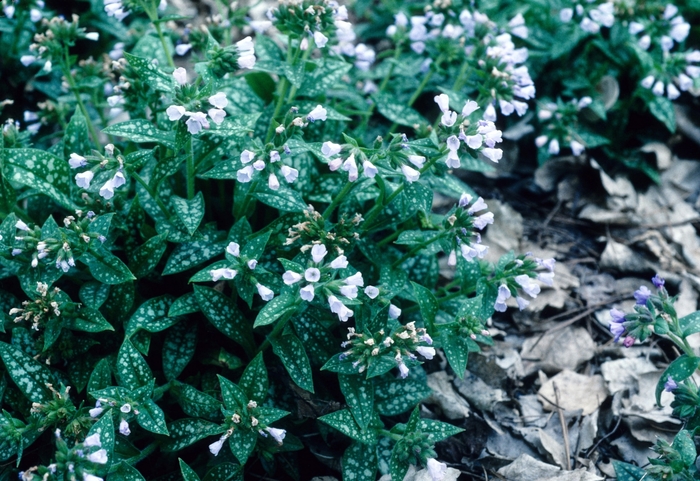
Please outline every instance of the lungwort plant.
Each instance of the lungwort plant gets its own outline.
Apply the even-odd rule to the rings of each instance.
[[[447,466],[436,459],[435,444],[462,430],[421,416],[420,401],[430,394],[423,365],[442,351],[455,375],[464,376],[469,353],[491,343],[486,320],[509,305],[523,309],[553,277],[554,260],[510,253],[490,264],[480,234],[494,219],[483,199],[453,173],[457,169],[488,171],[502,156],[495,104],[503,115],[525,115],[536,92],[528,70],[522,16],[498,23],[470,7],[444,2],[419,12],[399,9],[379,54],[356,33],[347,8],[332,1],[288,1],[251,20],[245,10],[225,7],[204,22],[180,28],[185,22],[164,0],[95,0],[80,16],[58,16],[38,0],[5,1],[0,27],[4,71],[15,85],[31,86],[30,94],[3,102],[7,118],[0,141],[0,246],[1,376],[0,457],[3,477],[37,480],[242,479],[245,473],[299,479],[312,456],[337,458],[344,479],[372,480],[381,472],[401,480],[411,465],[426,469],[434,481],[444,478]],[[452,200],[452,206],[433,208],[435,192]]]

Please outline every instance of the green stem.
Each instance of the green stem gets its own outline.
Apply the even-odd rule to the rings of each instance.
[[[443,237],[444,233],[445,232],[441,232],[429,239],[420,243],[409,251],[403,256],[392,264],[390,268],[394,268],[400,265],[407,260],[412,257],[416,254],[421,250]]]
[[[685,338],[678,337],[678,336],[670,332],[666,334],[667,336],[690,357],[696,357],[694,352],[691,346],[690,346]]]
[[[260,346],[257,351],[257,353],[264,352],[271,344],[270,339],[273,339],[279,336],[288,322],[296,312],[296,309],[286,314],[279,320],[278,320],[273,329]],[[300,304],[297,301],[296,304]],[[297,300],[300,301],[300,299]]]
[[[383,246],[388,244],[398,238],[404,231],[404,229],[397,229],[396,231],[379,241],[377,242],[377,246]]]
[[[382,435],[391,439],[394,441],[399,441],[402,437],[401,435],[394,433],[384,429],[380,429],[376,431],[378,432],[378,434]]]
[[[152,396],[152,398],[154,401],[160,398],[166,392],[171,388],[171,383],[169,382],[161,386],[160,386],[154,389]]]
[[[64,56],[62,68],[65,77],[70,89],[73,93],[79,108],[86,120],[87,125],[94,144],[97,150],[102,150],[99,141],[99,136],[85,105],[81,97],[77,86],[72,76],[70,69],[70,58],[67,45],[64,49]]]
[[[273,122],[279,115],[285,102],[284,102],[288,86],[288,82],[286,77],[283,77],[280,81],[278,87],[278,97],[274,112],[266,135],[265,142],[266,143],[270,142],[275,132],[275,126]]]
[[[166,206],[149,185],[140,175],[135,172],[130,172],[130,174],[147,192],[150,196],[156,203],[164,215],[166,219],[170,219],[170,214],[168,211]]]
[[[419,85],[416,89],[411,97],[408,102],[408,107],[411,107],[422,93],[425,88],[435,72],[432,68],[425,76]],[[394,133],[398,127],[398,123],[393,123],[388,133]]]
[[[329,206],[327,207],[323,213],[324,220],[327,220],[335,209],[340,203],[347,194],[351,191],[355,184],[354,182],[347,182],[343,188],[339,193],[333,200]]]
[[[237,207],[234,201],[234,218],[238,219],[245,215],[249,205],[252,198],[252,192],[254,192],[259,182],[259,179],[256,179],[251,185],[248,191],[245,196],[240,208]]]
[[[160,23],[154,23],[153,24],[159,37],[161,44],[167,59],[168,63],[171,68],[175,69],[175,65],[173,60],[172,55],[167,46],[162,30]]]
[[[186,165],[187,183],[186,187],[188,200],[194,199],[195,191],[195,171],[194,152],[193,147],[192,136],[190,135],[188,139],[189,154],[186,160]]]
[[[305,64],[308,59],[313,48],[313,40],[309,42],[308,48],[304,52],[302,56],[302,63]],[[296,86],[292,85],[292,87],[287,98],[287,104],[292,103],[295,97],[298,90]],[[296,57],[292,66],[296,65]]]
[[[456,92],[461,89],[464,83],[464,78],[466,74],[469,64],[467,61],[464,61],[459,73],[453,85],[452,89],[455,93]]]
[[[157,448],[159,443],[155,442],[145,447],[139,454],[130,458],[123,460],[123,461],[132,466],[136,464],[144,459],[154,452]],[[118,467],[118,463],[114,463],[110,468],[109,473],[117,472]]]
[[[10,49],[10,56],[12,57],[16,55],[17,46],[21,35],[23,31],[23,27],[25,23],[26,19],[27,11],[24,7],[18,12],[17,19],[17,23],[14,29],[13,34],[12,43]]]

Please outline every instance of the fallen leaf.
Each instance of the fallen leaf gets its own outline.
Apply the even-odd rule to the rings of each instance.
[[[542,337],[534,336],[525,340],[521,353],[525,375],[529,375],[540,369],[548,373],[554,373],[566,369],[574,370],[583,363],[593,358],[596,348],[596,344],[589,334],[584,328],[570,326],[556,331],[545,333]]]
[[[496,403],[507,401],[508,398],[503,390],[499,389],[493,388],[488,385],[478,377],[467,371],[463,379],[456,378],[453,382],[460,394],[473,406],[482,411],[492,412]]]
[[[552,403],[556,403],[556,398],[554,390],[555,383],[559,393],[559,400],[558,405],[565,410],[569,411],[582,410],[584,415],[588,415],[594,412],[604,402],[608,395],[604,382],[603,377],[599,375],[587,376],[569,370],[565,370],[548,380],[538,391],[538,396],[546,410],[553,410],[557,408]]]
[[[471,411],[469,405],[465,399],[456,393],[451,382],[452,378],[445,371],[439,371],[429,374],[426,382],[432,391],[432,395],[423,402],[437,405],[448,419],[453,420],[461,419],[469,417]]]

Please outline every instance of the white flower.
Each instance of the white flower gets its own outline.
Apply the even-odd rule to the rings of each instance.
[[[317,244],[312,247],[311,252],[313,262],[318,263],[322,262],[327,253],[327,250],[324,244]]]
[[[126,403],[120,407],[120,411],[123,413],[127,413],[131,412],[132,408],[130,404]]]
[[[345,255],[340,255],[335,259],[331,262],[330,267],[334,269],[342,269],[347,267],[348,263],[347,259]]]
[[[180,119],[185,114],[186,110],[184,107],[177,105],[171,105],[166,109],[166,113],[168,116],[170,121],[176,121]]]
[[[664,91],[664,83],[660,80],[653,85],[652,91],[655,95],[659,96],[663,95]]]
[[[639,47],[644,50],[646,50],[650,47],[651,43],[651,39],[650,35],[644,35],[638,42]]]
[[[487,205],[482,197],[479,197],[474,203],[468,210],[468,214],[472,215],[475,213],[488,208],[488,205]]]
[[[219,92],[214,95],[209,97],[208,100],[210,104],[219,109],[224,109],[228,105],[228,101],[225,92]]]
[[[93,178],[95,174],[91,171],[84,171],[86,172],[76,174],[75,178],[77,186],[86,189],[88,189]]]
[[[226,440],[226,436],[222,436],[219,440],[209,445],[209,449],[211,453],[215,456],[219,456],[218,455],[223,446],[224,441]]]
[[[327,110],[320,105],[317,105],[307,116],[307,120],[311,122],[315,122],[317,120],[325,121],[327,118]]]
[[[675,41],[679,43],[684,41],[687,37],[689,33],[690,29],[690,24],[684,21],[677,22],[675,25],[672,20],[672,25],[673,25],[669,34]],[[681,19],[683,17],[677,17]]]
[[[459,156],[456,150],[450,150],[447,157],[446,161],[446,165],[451,168],[454,169],[459,168],[461,165]]]
[[[254,270],[257,266],[258,262],[256,259],[252,259],[247,262],[247,265],[250,270]]]
[[[24,55],[20,57],[20,62],[26,67],[34,63],[37,59],[37,57],[32,55]]]
[[[101,188],[99,192],[100,196],[101,196],[107,200],[111,199],[114,195],[114,190],[119,187],[125,183],[125,177],[121,172],[117,172],[114,177],[106,182]]]
[[[69,160],[69,164],[72,169],[79,168],[84,166],[88,164],[87,163],[86,158],[82,156],[75,153],[71,153],[70,156]]]
[[[472,100],[467,100],[462,110],[462,114],[465,118],[475,111],[480,108],[477,102],[476,102]]]
[[[269,301],[274,298],[274,292],[270,289],[263,285],[258,283],[257,285],[256,283],[256,288],[261,298],[265,301]]]
[[[406,165],[402,165],[401,168],[403,174],[408,182],[410,183],[414,182],[418,180],[420,176],[420,172]]]
[[[433,359],[436,353],[435,348],[431,347],[422,346],[418,346],[417,348],[416,346],[416,352],[417,352],[424,357],[429,360]]]
[[[246,164],[254,160],[255,154],[255,153],[246,149],[242,151],[240,155],[240,159],[242,163]]]
[[[299,173],[297,169],[289,167],[290,166],[283,165],[280,169],[280,171],[288,183],[293,183],[298,177]]]
[[[522,288],[524,292],[533,298],[537,297],[541,290],[539,285],[533,282],[533,279],[524,274],[515,277],[514,279]]]
[[[287,270],[283,275],[283,280],[286,285],[292,285],[300,281],[303,277],[301,274],[291,271]]]
[[[345,285],[347,286],[342,286],[340,289],[340,293],[344,296],[350,299],[355,299],[357,296],[357,286],[353,285]]]
[[[210,109],[208,110],[208,114],[212,120],[215,124],[220,125],[224,120],[227,114],[226,113],[223,109],[217,109]]]
[[[510,102],[503,100],[499,100],[499,107],[500,105],[501,112],[504,116],[508,116],[512,114],[515,110],[514,105]]]
[[[374,178],[378,172],[378,170],[375,165],[370,162],[369,160],[365,160],[363,163],[363,173],[366,177],[370,178]]]
[[[222,268],[218,269],[212,269],[210,272],[212,276],[212,281],[217,281],[222,278],[227,279],[234,279],[237,274],[237,271],[229,268]]]
[[[104,481],[104,479],[102,478],[86,472],[84,472],[83,475],[83,481]]]
[[[388,314],[391,319],[397,319],[401,314],[402,310],[397,306],[393,304],[390,304],[389,310]]]
[[[516,302],[520,311],[524,310],[529,304],[529,301],[528,301],[523,298],[519,296],[516,297]]]
[[[411,163],[419,169],[423,167],[426,159],[424,156],[416,155],[408,155],[407,158]]]
[[[247,166],[237,171],[237,179],[239,182],[246,183],[251,182],[254,171],[253,166]]]
[[[490,160],[496,163],[502,158],[503,151],[501,149],[491,148],[483,148],[481,151],[482,154]]]
[[[398,365],[399,370],[401,378],[404,379],[408,376],[409,372],[409,370],[407,366],[402,362],[401,361]]]
[[[570,141],[570,146],[574,155],[577,156],[581,155],[585,149],[585,148],[582,144],[575,140]]]
[[[240,247],[238,243],[234,242],[230,242],[227,247],[226,250],[229,254],[235,257],[239,257],[240,255]]]
[[[344,281],[346,285],[363,286],[364,286],[364,282],[363,277],[361,272],[358,272],[353,275],[349,277],[347,277]]]
[[[467,143],[468,147],[474,150],[478,149],[482,146],[483,138],[481,134],[477,134],[472,136],[467,136],[465,135],[463,140]]]
[[[378,288],[374,286],[368,285],[364,290],[365,294],[371,299],[375,299],[378,295],[379,294],[379,290]]]
[[[186,69],[180,67],[176,69],[175,69],[172,74],[174,78],[178,83],[180,85],[185,85],[187,82],[187,73]]]
[[[328,37],[326,37],[323,33],[316,31],[313,35],[315,44],[320,48],[324,48],[326,45],[328,41]]]
[[[104,408],[100,407],[99,402],[98,400],[98,403],[95,408],[90,409],[89,412],[90,417],[96,418],[97,417],[101,415],[104,410]]]
[[[692,87],[693,85],[693,80],[685,74],[681,72],[678,76],[677,82],[679,86],[679,87],[682,91],[686,91]]]
[[[670,83],[666,86],[667,93],[667,97],[672,100],[678,98],[681,94],[674,84]]]
[[[188,132],[194,135],[200,132],[204,128],[209,128],[210,126],[206,118],[206,114],[201,112],[187,112],[185,113],[190,116],[186,122]]]
[[[349,318],[353,316],[353,311],[349,309],[340,301],[334,296],[332,295],[328,297],[328,301],[332,312],[337,314],[341,322],[346,322]]]
[[[255,65],[256,59],[254,52],[254,44],[250,36],[249,36],[241,40],[236,43],[236,47],[238,51],[239,55],[237,62],[240,68],[251,69]]]
[[[441,121],[442,125],[447,126],[445,127],[450,127],[454,125],[457,119],[457,113],[453,111],[448,110],[442,114]]]
[[[641,32],[645,29],[644,25],[638,22],[634,21],[633,21],[629,23],[628,30],[631,35],[635,35]]]
[[[537,279],[540,281],[549,286],[553,286],[553,281],[554,273],[550,272],[542,272],[537,274]]]
[[[541,135],[536,138],[535,141],[536,146],[539,148],[543,147],[549,140],[549,138],[545,135]]]
[[[358,179],[358,170],[354,155],[354,153],[350,153],[352,154],[343,162],[342,166],[343,170],[348,172],[349,176],[348,179],[351,183]]]
[[[278,443],[282,444],[286,434],[286,430],[269,427],[265,428],[270,434]]]
[[[445,94],[440,94],[436,96],[435,95],[434,100],[438,105],[441,111],[444,113],[449,111],[449,97]]]
[[[119,426],[119,432],[123,435],[128,437],[131,433],[130,429],[129,424],[125,419],[122,419]]]
[[[428,458],[426,465],[427,469],[432,481],[441,481],[446,475],[447,468],[446,464],[439,462],[433,458]]]
[[[490,121],[492,122],[496,120],[496,112],[494,107],[493,104],[489,104],[486,109],[483,116],[484,120]]]
[[[342,145],[327,141],[322,144],[321,150],[323,155],[327,157],[331,157],[337,154],[341,151]]]
[[[108,461],[107,451],[104,449],[99,449],[99,450],[95,452],[88,455],[87,458],[89,461],[100,464],[106,464]]]
[[[98,41],[99,39],[99,33],[97,32],[90,32],[85,35],[85,38],[92,41]],[[39,12],[39,20],[41,17],[41,12]]]
[[[83,445],[87,447],[101,447],[100,433],[95,433],[85,438],[84,442],[83,440]]]
[[[651,88],[654,83],[655,79],[653,75],[648,75],[650,76],[645,77],[640,83],[641,86],[648,89]]]
[[[309,302],[313,300],[315,295],[315,290],[314,285],[310,284],[299,290],[301,291],[300,292],[300,297],[304,300]]]
[[[559,143],[557,139],[552,139],[549,143],[548,149],[548,153],[551,155],[558,155],[560,151],[560,148]]]
[[[280,184],[278,179],[277,176],[273,173],[272,172],[269,176],[268,181],[268,187],[272,190],[276,191],[280,188]]]
[[[492,212],[488,212],[474,219],[473,224],[477,229],[482,230],[485,226],[489,224],[493,224],[494,216]]]
[[[312,267],[305,270],[304,277],[308,282],[318,282],[320,278],[320,270],[314,267]]]
[[[192,45],[188,43],[183,43],[185,44],[180,44],[176,46],[175,47],[175,53],[179,56],[183,56],[187,54],[190,50],[192,47]]]

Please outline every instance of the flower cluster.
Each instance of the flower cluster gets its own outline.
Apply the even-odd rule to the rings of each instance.
[[[203,129],[208,129],[210,125],[207,119],[207,114],[215,124],[220,125],[224,120],[226,113],[224,109],[228,104],[228,100],[224,92],[219,92],[214,95],[208,97],[207,101],[212,106],[206,113],[199,111],[189,111],[185,106],[173,104],[166,109],[166,113],[170,121],[176,122],[184,116],[188,117],[186,124],[188,132],[193,135],[198,133]],[[173,77],[181,87],[188,85],[187,72],[184,68],[180,67],[173,72]]]
[[[235,242],[230,242],[226,248],[226,256],[229,267],[222,267],[210,270],[210,273],[213,281],[219,281],[220,279],[233,280],[241,271],[243,274],[244,282],[249,282],[254,285],[260,297],[267,302],[274,298],[274,291],[257,281],[254,274],[258,265],[258,260],[241,254],[241,249],[239,244]],[[257,269],[262,272],[262,267]]]
[[[455,266],[457,262],[456,249],[460,251],[462,258],[467,261],[471,261],[477,258],[482,259],[488,251],[488,247],[482,244],[480,235],[473,230],[483,230],[488,224],[493,224],[494,218],[493,213],[489,212],[478,215],[475,215],[488,207],[483,198],[479,197],[472,203],[473,197],[465,193],[460,198],[457,209],[446,218],[444,226],[449,231],[454,247],[450,252],[448,258],[448,265]]]
[[[50,290],[48,284],[38,281],[36,291],[39,295],[32,301],[22,301],[22,308],[12,308],[9,312],[9,316],[19,316],[14,319],[14,323],[25,322],[31,323],[31,328],[36,331],[44,327],[51,318],[57,317],[61,316],[65,301],[64,296],[59,296],[61,290],[56,287]]]
[[[72,169],[79,169],[91,165],[90,169],[79,173],[75,175],[76,186],[89,190],[96,173],[102,173],[101,178],[107,178],[99,189],[99,195],[106,200],[114,198],[115,190],[126,184],[126,178],[124,172],[124,158],[120,155],[114,155],[114,145],[108,144],[105,148],[105,155],[85,156],[75,153],[70,154],[69,164]]]
[[[668,322],[670,318],[668,312],[676,313],[672,306],[672,300],[665,288],[665,280],[656,274],[651,280],[657,291],[656,296],[646,286],[642,286],[633,293],[636,303],[634,307],[634,313],[626,313],[616,308],[612,308],[609,312],[611,317],[609,328],[614,337],[614,342],[618,342],[622,338],[625,347],[630,347],[638,340],[643,341],[651,335],[652,330],[660,334],[666,334],[669,329]]]
[[[674,100],[680,96],[682,91],[687,91],[694,86],[694,79],[700,78],[700,66],[694,64],[700,61],[700,51],[696,50],[669,54],[664,55],[663,61],[659,68],[655,70],[640,81],[641,88],[649,89],[656,96],[662,96],[665,94],[669,99]]]
[[[578,125],[578,116],[580,111],[590,106],[593,101],[591,97],[585,96],[579,99],[574,99],[568,102],[543,102],[538,109],[538,118],[542,125],[544,133],[535,138],[535,145],[540,149],[545,148],[548,155],[559,155],[562,147],[568,146],[576,157],[585,151],[586,145],[577,133]]]
[[[497,281],[497,296],[494,305],[494,309],[499,312],[505,312],[507,308],[506,301],[514,296],[518,308],[523,311],[530,303],[518,293],[521,292],[534,299],[540,292],[542,287],[534,281],[539,281],[548,286],[553,286],[555,259],[546,259],[532,258],[527,254],[516,258],[505,266],[500,281]],[[543,269],[538,271],[539,267]]]
[[[559,17],[562,22],[567,23],[571,22],[576,17],[581,18],[579,25],[581,29],[590,34],[596,34],[600,31],[601,27],[611,28],[615,22],[615,6],[613,2],[606,2],[591,6],[590,3],[584,6],[584,4],[576,4],[575,7],[566,7],[560,10]]]
[[[237,180],[242,183],[247,183],[253,181],[256,172],[264,172],[268,173],[268,179],[267,183],[269,188],[275,191],[280,188],[280,184],[278,174],[282,175],[286,182],[291,184],[297,179],[299,174],[298,170],[281,162],[282,158],[278,150],[271,150],[262,154],[267,157],[268,163],[260,157],[256,159],[257,153],[246,149],[241,152],[240,157],[240,161],[245,166],[237,171]],[[286,156],[291,152],[288,149],[283,152]]]
[[[685,41],[690,31],[690,24],[686,22],[676,6],[672,4],[667,4],[660,19],[653,15],[646,18],[640,18],[629,23],[628,28],[629,34],[635,36],[642,35],[637,42],[638,46],[644,50],[648,50],[653,43],[658,44],[663,52],[668,52],[674,47],[674,42],[679,44]]]
[[[226,420],[226,429],[223,435],[216,441],[209,445],[209,450],[214,456],[218,455],[225,441],[231,437],[235,430],[242,430],[255,432],[264,437],[270,436],[281,446],[286,435],[286,430],[268,426],[264,421],[264,408],[259,407],[255,400],[249,400],[246,405],[231,410],[223,409],[222,411]]]

